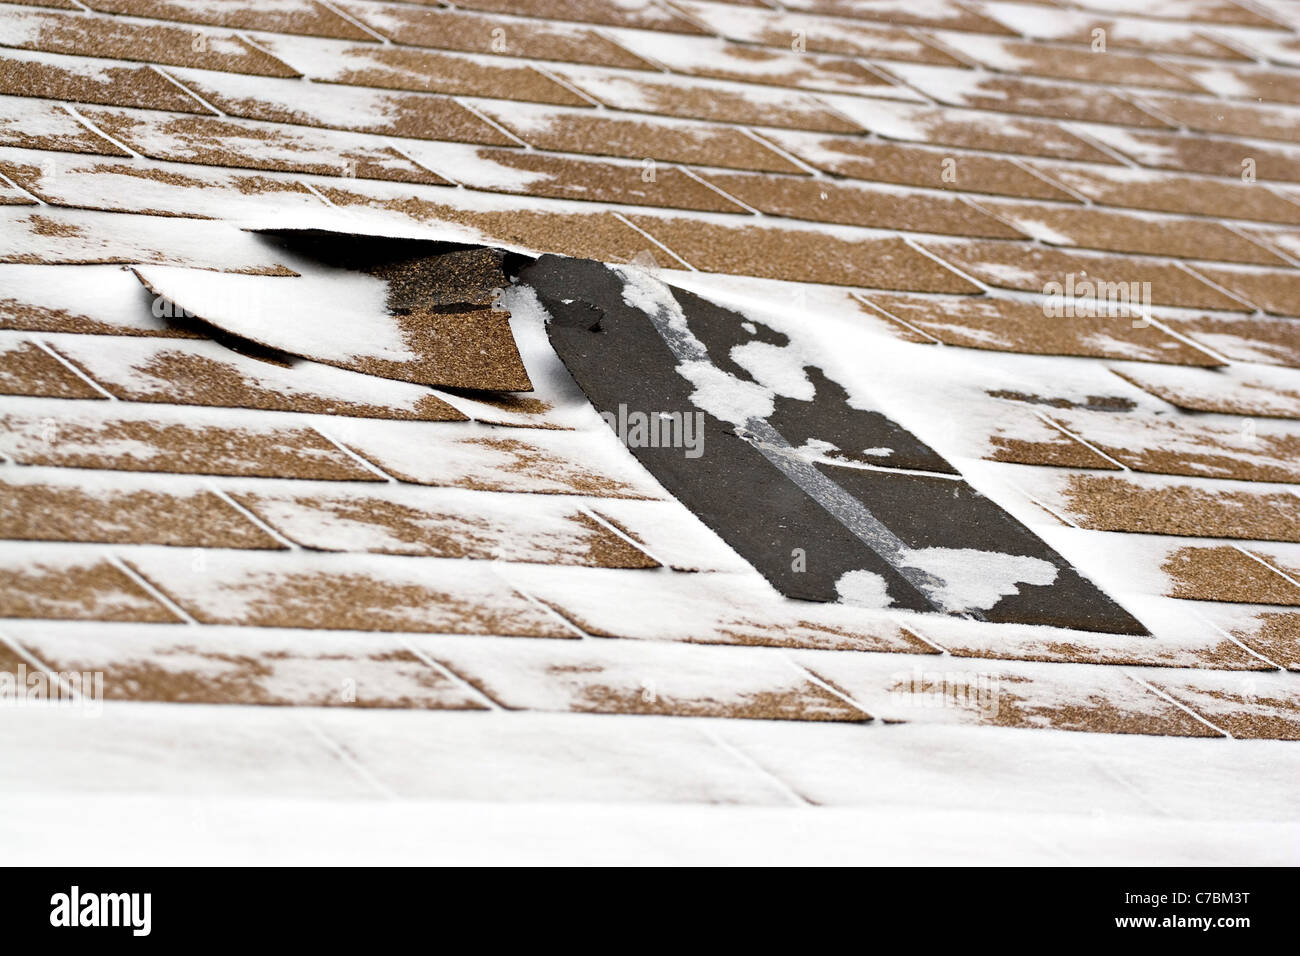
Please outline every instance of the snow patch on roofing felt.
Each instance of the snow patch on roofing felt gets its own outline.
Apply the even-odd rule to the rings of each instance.
[[[902,559],[906,566],[918,568],[942,582],[933,595],[947,612],[959,612],[991,609],[1003,597],[1019,593],[1019,584],[1044,586],[1052,583],[1058,575],[1058,568],[1048,561],[1038,558],[977,550],[933,547],[906,551]]]
[[[836,582],[835,586],[841,602],[848,605],[877,609],[888,608],[892,602],[887,589],[887,583],[881,575],[865,570],[855,570],[844,573]]]

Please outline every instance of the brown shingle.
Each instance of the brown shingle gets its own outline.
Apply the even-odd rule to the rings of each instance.
[[[1300,671],[1300,613],[1292,611],[1264,611],[1253,616],[1248,622],[1231,625],[1233,636],[1280,666],[1292,671]]]
[[[135,66],[83,57],[64,57],[13,50],[0,51],[0,93],[19,96],[37,96],[66,101],[200,113],[208,112],[203,105],[148,66]]]
[[[392,148],[377,144],[356,134],[211,117],[88,109],[85,114],[105,132],[151,158],[198,164],[380,179],[436,185],[447,184],[447,180],[409,160]]]
[[[1285,264],[1280,257],[1218,223],[1197,219],[1179,219],[1126,213],[1113,210],[1069,206],[981,200],[979,206],[1013,224],[1026,234],[1050,245],[1079,247],[1098,250],[1268,265]]]
[[[128,152],[85,126],[59,104],[49,102],[6,97],[0,97],[0,146],[13,147],[32,150],[62,151],[124,157],[129,156]]]
[[[286,275],[293,274],[261,245],[234,226],[224,223],[46,207],[39,208],[11,207],[0,209],[0,262],[39,265],[147,263],[183,265],[261,275]]]
[[[0,25],[12,39],[6,41],[14,47],[81,56],[97,56],[133,61],[184,66],[270,76],[295,77],[301,75],[282,61],[233,34],[220,31],[123,20],[106,16],[24,11],[4,13],[0,18]]]
[[[465,8],[554,20],[567,20],[615,26],[693,34],[704,33],[702,29],[666,5],[647,3],[628,3],[617,0],[466,0],[458,3]],[[416,0],[421,3],[430,4],[432,0]]]
[[[1101,55],[1088,48],[1051,45],[1011,39],[993,38],[976,43],[963,43],[959,37],[949,37],[949,42],[964,54],[999,72],[1112,85],[1145,86],[1195,92],[1201,91],[1196,84],[1147,57],[1114,51]]]
[[[0,394],[50,397],[55,398],[103,398],[104,396],[43,349],[31,342],[1,341],[0,346]]]
[[[660,566],[639,549],[573,506],[508,499],[503,502],[488,493],[441,493],[403,487],[382,495],[376,492],[326,493],[234,493],[237,500],[281,533],[302,546],[322,551],[349,551],[450,558],[517,561],[617,568],[652,568]]]
[[[201,333],[172,324],[164,318],[154,316],[147,302],[132,299],[136,279],[116,266],[59,266],[3,265],[0,269],[0,328],[25,331],[64,332],[92,335],[154,336],[172,338],[201,338]]]
[[[1048,120],[1002,114],[995,117],[985,111],[937,106],[891,103],[878,105],[862,99],[853,115],[869,128],[885,138],[993,152],[1112,164],[1116,162],[1111,156],[1057,123]],[[901,115],[899,123],[877,118],[887,107],[896,108]],[[838,105],[847,110],[850,103],[842,99]]]
[[[324,206],[321,199],[295,178],[187,165],[142,163],[137,159],[88,160],[57,154],[41,164],[0,162],[0,172],[46,203],[55,206],[111,212],[137,212],[152,216],[207,218],[265,214],[270,209],[290,210]],[[40,154],[26,153],[33,158]]]
[[[343,9],[377,32],[400,44],[477,53],[591,64],[634,69],[655,69],[652,65],[595,31],[563,24],[495,17],[455,10],[385,3],[366,2],[341,5]]]
[[[1170,579],[1169,596],[1197,600],[1240,602],[1285,605],[1300,605],[1300,588],[1241,550],[1230,546],[1199,547],[1187,546],[1175,550],[1166,557],[1161,569]]]
[[[54,349],[84,370],[116,398],[134,402],[248,408],[355,417],[438,421],[465,420],[464,416],[426,388],[354,374],[303,361],[287,368],[243,355],[212,342],[169,343],[142,339],[112,338],[83,341],[64,339]]]
[[[1300,112],[1291,107],[1238,102],[1227,104],[1219,98],[1198,98],[1149,92],[1143,92],[1137,97],[1138,101],[1159,113],[1192,130],[1203,132],[1296,142],[1300,140]]]
[[[164,489],[158,482],[93,482],[74,475],[57,481],[24,480],[0,481],[0,536],[10,539],[164,545],[197,548],[281,549],[285,547],[210,491]]]
[[[1198,270],[1208,278],[1249,302],[1268,312],[1290,316],[1300,316],[1300,273],[1294,270],[1232,269],[1198,265]]]
[[[1228,678],[1223,675],[1188,672],[1178,672],[1170,675],[1156,674],[1151,676],[1152,683],[1171,697],[1206,717],[1212,723],[1239,739],[1300,740],[1300,697],[1292,686],[1264,677]]]
[[[92,557],[58,556],[15,551],[3,560],[4,573],[0,573],[0,617],[112,621],[175,622],[179,619],[125,573],[105,559]]]
[[[799,92],[689,79],[678,76],[664,77],[660,74],[629,74],[566,69],[555,71],[558,76],[605,105],[614,109],[654,113],[677,117],[838,133],[859,133],[861,127],[832,111],[812,96]]]
[[[262,78],[252,81],[240,75],[193,71],[174,71],[179,81],[227,114],[251,120],[342,129],[415,138],[509,146],[518,144],[513,138],[500,131],[451,98],[429,94],[388,91],[334,85],[306,88],[297,81]]]
[[[813,221],[910,231],[998,238],[1021,238],[1020,233],[959,200],[925,194],[873,188],[806,178],[702,173],[707,180],[748,205],[769,214]]]
[[[1112,255],[1084,254],[1021,244],[985,241],[951,242],[932,240],[924,244],[934,254],[993,286],[1043,293],[1049,283],[1064,284],[1070,275],[1075,276],[1075,282],[1150,283],[1151,303],[1193,308],[1240,309],[1243,303],[1220,292],[1173,263],[1152,259]]]
[[[379,198],[361,194],[354,188],[344,190],[327,186],[321,190],[333,204],[344,206],[371,206],[420,223],[449,222],[480,230],[496,242],[523,247],[538,252],[547,252],[611,262],[625,262],[649,254],[660,261],[671,260],[667,253],[609,212],[576,213],[543,211],[531,209],[478,211],[418,198]]]
[[[489,170],[481,186],[473,168],[448,167],[452,174],[460,173],[463,185],[490,190],[548,197],[720,212],[746,213],[743,208],[679,169],[642,163],[632,164],[549,155],[535,151],[481,149],[476,151],[477,159],[522,175],[501,177],[498,170]]]
[[[1008,32],[998,21],[950,0],[935,0],[919,8],[903,0],[888,0],[869,5],[849,0],[789,0],[783,5],[790,10],[868,20],[958,30],[967,30],[982,33],[1000,34]]]
[[[1209,64],[1192,61],[1183,61],[1178,64],[1178,68],[1202,85],[1207,91],[1228,97],[1254,100],[1258,99],[1300,106],[1300,71],[1275,67],[1258,67],[1224,63]]]
[[[1030,172],[1012,159],[978,153],[842,137],[822,137],[809,134],[765,131],[764,135],[817,168],[839,175],[864,180],[951,190],[1023,197],[1075,201],[1069,194]]]
[[[322,56],[318,68],[311,69],[312,78],[324,82],[399,90],[478,96],[575,106],[591,105],[586,99],[551,80],[530,66],[489,64],[463,56],[407,47],[387,46],[347,46]],[[278,48],[285,45],[280,41],[273,44]]]
[[[975,292],[978,288],[896,238],[871,238],[849,239],[801,229],[751,225],[733,226],[686,219],[669,219],[640,215],[631,217],[635,223],[695,267],[704,271],[748,275],[793,281],[939,292]]]
[[[779,50],[713,38],[684,37],[671,44],[663,44],[659,37],[639,34],[621,34],[618,41],[626,47],[675,74],[769,86],[915,99],[915,95],[892,83],[890,79],[854,59],[826,56],[806,51]]]
[[[1252,171],[1257,180],[1276,180],[1300,183],[1300,149],[1285,144],[1211,137],[1203,134],[1178,134],[1141,130],[1093,130],[1103,142],[1145,166],[1230,177],[1242,182],[1243,172]]]
[[[388,638],[372,633],[361,636],[314,633],[309,645],[277,631],[205,632],[201,643],[185,628],[119,628],[110,643],[86,638],[79,634],[24,634],[21,644],[56,672],[103,672],[104,699],[179,704],[230,704],[273,706],[462,710],[486,710],[480,696],[408,649],[401,638]]]
[[[1102,89],[1000,74],[978,73],[941,67],[890,64],[887,71],[942,103],[969,108],[1055,118],[1146,127],[1167,127],[1171,125],[1124,99]]]
[[[865,299],[895,318],[949,345],[1035,354],[1076,355],[1195,365],[1218,364],[1211,356],[1168,335],[1151,324],[1138,322],[1126,315],[1055,317],[1047,313],[1045,301],[1031,302],[986,296],[942,299],[871,293]]]
[[[1295,224],[1300,224],[1300,203],[1280,201],[1277,193],[1258,183],[1246,183],[1239,180],[1214,179],[1129,168],[1111,168],[1030,162],[1032,168],[1100,204],[1158,211]]]
[[[600,456],[593,461],[595,449],[590,437],[556,430],[511,428],[454,423],[426,426],[418,425],[366,423],[364,427],[335,427],[345,445],[398,479],[418,484],[476,490],[638,498],[657,498],[662,495],[628,458]],[[439,454],[430,456],[427,449],[436,441]]]
[[[1133,415],[1122,415],[1073,411],[1053,411],[1052,417],[1091,444],[1134,470],[1162,474],[1232,478],[1251,481],[1300,482],[1300,435],[1261,423],[1257,428],[1207,423],[1189,415],[1175,419]]]
[[[1106,43],[1106,52],[1124,49],[1218,59],[1249,60],[1248,55],[1215,40],[1194,23],[1155,23],[1143,18],[1115,18],[1094,15],[1085,11],[1052,11],[1054,16],[1049,19],[1038,17],[1033,5],[1027,8],[1016,5],[1004,4],[998,8],[997,20],[1025,36],[1080,45],[1090,50],[1099,30]]]
[[[1156,482],[1136,476],[1102,476],[1071,474],[1051,504],[1068,514],[1080,526],[1091,529],[1186,536],[1263,540],[1300,541],[1300,497],[1281,490],[1255,490],[1248,486],[1227,488],[1197,485],[1185,482]]]
[[[215,4],[183,0],[87,0],[87,5],[97,11],[136,17],[229,27],[237,29],[312,35],[357,40],[373,39],[367,33],[322,5],[308,0],[279,0],[274,4],[261,4],[253,0],[223,0]]]
[[[566,642],[558,646],[550,642],[464,641],[439,643],[427,652],[489,697],[508,708],[593,713],[690,716],[741,719],[863,722],[870,716],[844,698],[802,676],[784,660],[766,652],[681,645],[654,645],[641,642]]]
[[[241,475],[371,481],[382,480],[313,431],[302,427],[197,425],[109,415],[63,415],[53,405],[46,416],[8,414],[0,418],[5,430],[0,437],[0,452],[20,463],[95,469]]]
[[[1003,400],[997,408],[995,419],[988,428],[987,449],[983,455],[987,460],[1049,467],[1118,470],[1118,466],[1099,453],[1037,415],[1031,409]]]
[[[211,552],[201,572],[160,554],[133,553],[130,565],[200,622],[266,627],[550,637],[575,636],[562,622],[500,581],[490,570],[474,565],[424,559],[358,555],[323,555],[300,552]]]
[[[816,16],[772,9],[754,0],[746,10],[730,3],[725,5],[695,3],[690,0],[677,0],[674,5],[719,34],[731,39],[787,50],[797,36],[802,36],[807,50],[824,53],[946,65],[960,65],[958,61],[928,41],[928,37],[904,27],[844,18]]]
[[[1204,724],[1119,671],[1090,665],[1004,663],[948,657],[940,667],[923,660],[910,669],[865,655],[834,654],[800,658],[813,673],[852,694],[878,717],[897,722],[917,721],[1029,729],[1033,728],[1117,734],[1145,734],[1199,737],[1219,736]]]
[[[685,122],[657,117],[620,116],[583,110],[568,110],[537,107],[497,108],[484,104],[481,110],[529,144],[539,149],[687,163],[709,166],[777,172],[800,173],[802,169],[740,129],[699,122]]]
[[[1300,418],[1300,375],[1274,375],[1233,369],[1231,376],[1204,370],[1178,369],[1159,367],[1148,369],[1130,367],[1111,370],[1127,381],[1180,408],[1187,410],[1263,417]]]
[[[1163,318],[1174,329],[1193,338],[1231,359],[1244,362],[1255,362],[1300,368],[1300,342],[1292,319],[1263,316],[1203,315],[1170,317]]]

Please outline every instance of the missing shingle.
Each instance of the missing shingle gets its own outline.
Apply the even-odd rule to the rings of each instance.
[[[1048,624],[1122,633],[1145,633],[1144,627],[1009,514],[968,485],[938,453],[880,412],[855,405],[844,385],[753,309],[743,313],[659,282],[643,271],[545,255],[519,274],[549,313],[548,335],[561,359],[600,413],[621,423],[633,414],[701,420],[700,448],[624,440],[631,452],[660,482],[788,597],[958,614],[998,621]]]

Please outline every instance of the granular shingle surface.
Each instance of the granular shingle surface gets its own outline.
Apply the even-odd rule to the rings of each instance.
[[[720,835],[756,806],[792,816],[748,841],[778,858],[825,806],[867,813],[840,836],[872,845],[895,817],[926,829],[911,862],[1295,862],[1300,695],[1300,21],[1291,0],[923,0],[672,1],[54,0],[0,3],[0,669],[102,671],[102,720],[82,721],[75,708],[0,708],[0,760],[24,770],[0,783],[0,836],[26,823],[8,800],[93,810],[107,793],[136,815],[202,792],[262,821],[347,796],[347,811],[417,861],[438,850],[400,822],[418,799],[528,817],[541,802],[622,806],[639,822],[681,806],[711,805]],[[239,862],[249,836],[160,835],[139,834],[141,861]],[[632,838],[677,860],[686,851],[635,823]],[[366,862],[368,840],[343,841],[339,862]],[[1126,855],[1092,834],[1114,816]],[[33,831],[63,834],[63,820],[38,818]],[[593,824],[583,851],[607,853]],[[308,823],[285,840],[324,840]],[[465,847],[499,839],[470,827]]]

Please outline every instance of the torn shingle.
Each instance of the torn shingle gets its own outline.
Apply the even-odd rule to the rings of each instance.
[[[149,291],[230,334],[272,348],[346,369],[419,384],[505,390],[531,390],[531,384],[517,352],[505,312],[490,306],[494,282],[504,283],[497,257],[495,269],[475,264],[472,256],[434,244],[304,232],[277,235],[300,276],[290,279],[250,277],[186,270],[144,268],[136,271]]]

